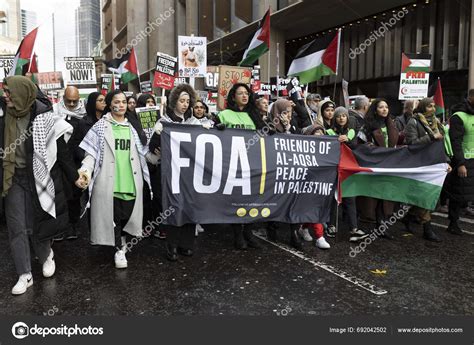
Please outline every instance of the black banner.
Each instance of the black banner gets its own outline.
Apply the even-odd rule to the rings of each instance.
[[[330,214],[330,206],[334,196],[340,151],[340,147],[336,137],[320,136],[278,135],[265,135],[266,131],[260,133],[246,130],[228,129],[221,131],[215,129],[207,130],[199,126],[172,124],[165,124],[161,137],[163,210],[174,210],[166,220],[170,224],[179,226],[188,223],[247,223],[267,221],[278,221],[287,223],[328,222]]]

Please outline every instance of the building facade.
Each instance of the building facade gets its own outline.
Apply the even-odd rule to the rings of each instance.
[[[92,52],[99,42],[101,38],[101,21],[100,0],[81,0],[80,4],[75,13],[76,19],[76,56],[91,56]]]
[[[352,0],[341,2],[330,2],[319,0],[170,0],[159,1],[133,0],[102,0],[104,51],[104,60],[110,60],[133,46],[137,53],[139,67],[143,80],[151,79],[157,51],[176,56],[177,35],[189,35],[206,36],[208,40],[208,65],[228,64],[233,66],[240,61],[251,37],[267,9],[271,7],[271,50],[259,59],[262,81],[268,81],[270,77],[284,76],[298,50],[305,44],[318,37],[331,34],[340,27],[342,33],[338,75],[324,78],[309,85],[310,91],[321,93],[325,96],[332,96],[335,83],[337,92],[336,101],[340,100],[342,79],[349,81],[349,95],[364,94],[371,98],[385,97],[397,102],[402,53],[431,53],[431,83],[440,77],[447,107],[459,101],[465,94],[468,88],[474,88],[474,50],[473,0],[461,0],[454,2],[447,0],[390,0],[367,2]],[[356,48],[364,48],[363,53],[355,54]]]
[[[21,9],[21,35],[22,39],[24,37],[35,28],[37,27],[37,16],[36,12],[31,11],[23,9]]]
[[[0,54],[15,54],[17,50],[21,40],[21,19],[20,0],[0,0],[0,12],[2,13],[2,17],[0,23]]]

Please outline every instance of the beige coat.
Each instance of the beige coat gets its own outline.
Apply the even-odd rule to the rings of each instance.
[[[106,245],[115,246],[113,214],[114,216],[113,203],[115,168],[115,161],[114,138],[111,123],[105,124],[105,141],[103,157],[103,163],[98,175],[95,178],[90,201],[91,215],[91,244]],[[143,175],[138,150],[133,135],[131,135],[131,160],[132,168],[136,190],[136,197],[132,215],[123,230],[133,236],[142,236],[143,206]],[[81,170],[86,172],[90,177],[94,170],[95,160],[91,155],[87,154],[82,163]]]

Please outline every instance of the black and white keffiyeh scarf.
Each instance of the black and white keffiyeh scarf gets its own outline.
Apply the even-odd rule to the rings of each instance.
[[[103,164],[105,140],[105,126],[107,122],[114,123],[115,121],[109,112],[98,121],[94,125],[87,133],[83,140],[79,145],[85,152],[93,157],[95,161],[94,170],[92,174],[88,189],[89,189],[89,199],[85,209],[90,208],[90,199],[94,185],[95,179],[98,175]],[[124,124],[129,126],[132,133],[139,156],[144,180],[148,185],[151,192],[151,186],[149,173],[145,157],[145,154],[148,150],[148,148],[143,146],[141,142],[138,134],[128,121]]]
[[[53,167],[57,160],[57,139],[64,135],[66,143],[68,141],[73,131],[73,127],[64,120],[54,118],[54,114],[51,112],[36,115],[32,125],[33,131],[33,145],[34,149],[33,158],[33,169],[36,189],[40,204],[43,210],[56,219],[55,196],[54,182],[50,174]]]

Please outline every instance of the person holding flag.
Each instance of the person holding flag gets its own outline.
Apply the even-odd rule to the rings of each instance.
[[[419,102],[417,107],[414,111],[413,116],[409,119],[405,129],[405,142],[408,145],[423,144],[430,144],[435,141],[444,139],[444,128],[443,126],[436,116],[436,110],[435,103],[432,98],[424,98]],[[404,219],[403,223],[408,231],[412,232],[410,221],[415,221],[423,226],[423,238],[429,241],[436,242],[441,242],[441,240],[433,230],[431,224],[431,210],[413,206],[410,210],[408,215]],[[450,166],[448,172],[449,172],[451,168]]]

